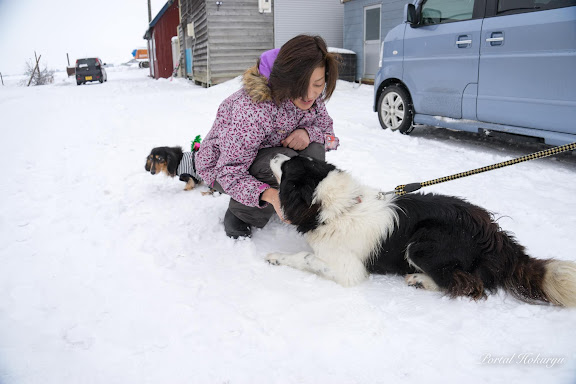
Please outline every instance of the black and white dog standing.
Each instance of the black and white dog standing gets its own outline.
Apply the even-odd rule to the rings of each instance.
[[[444,292],[453,297],[466,296],[476,299],[483,298],[499,288],[503,288],[522,301],[533,303],[540,301],[562,306],[576,306],[576,263],[568,261],[535,259],[526,254],[523,246],[517,243],[513,236],[501,229],[488,211],[456,197],[428,194],[412,194],[380,200],[376,190],[358,183],[347,173],[328,163],[301,156],[290,158],[280,154],[271,161],[271,167],[280,184],[279,195],[284,215],[306,238],[313,251],[290,254],[271,253],[266,260],[273,264],[289,266],[317,274],[345,286],[350,286],[365,280],[369,273],[390,273],[404,275],[407,284],[415,287]]]

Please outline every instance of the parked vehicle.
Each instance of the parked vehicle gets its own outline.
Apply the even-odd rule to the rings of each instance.
[[[99,58],[83,58],[77,60],[75,65],[76,77],[77,85],[85,84],[86,82],[97,81],[101,83],[107,81],[107,75],[104,67],[106,64],[102,62]]]
[[[148,50],[145,48],[140,48],[133,50],[132,54],[134,58],[139,64],[139,68],[149,68],[149,59]]]
[[[414,123],[472,132],[501,133],[535,137],[552,146],[576,142],[576,0],[418,0],[405,6],[404,21],[389,32],[382,45],[380,69],[375,80],[374,111],[378,112],[381,126],[407,134],[412,130]]]

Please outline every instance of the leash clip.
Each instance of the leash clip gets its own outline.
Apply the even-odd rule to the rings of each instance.
[[[386,200],[386,195],[394,194],[397,192],[395,191],[389,191],[387,192],[378,192],[377,197],[378,200]]]
[[[412,184],[401,185],[397,186],[394,191],[383,192],[379,192],[377,196],[377,199],[381,200],[385,200],[386,199],[386,195],[396,195],[401,196],[418,190],[422,187],[422,183],[410,183]]]

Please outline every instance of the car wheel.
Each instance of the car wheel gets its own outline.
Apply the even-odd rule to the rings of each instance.
[[[79,86],[83,83],[81,81],[77,81],[77,85]]]
[[[404,134],[408,134],[412,131],[413,115],[411,100],[404,88],[396,85],[392,85],[385,88],[380,96],[378,103],[378,114],[380,123],[383,129],[390,129],[394,131],[398,131]]]
[[[103,83],[104,81],[103,77],[102,76],[99,80],[100,83]]]

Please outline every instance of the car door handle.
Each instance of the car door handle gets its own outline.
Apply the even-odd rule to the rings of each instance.
[[[486,38],[486,42],[488,43],[492,46],[499,46],[503,45],[504,40],[504,36],[503,32],[491,32],[490,37]]]
[[[468,47],[472,44],[472,40],[470,35],[459,35],[457,39],[456,44],[458,47],[459,48],[464,48]]]

